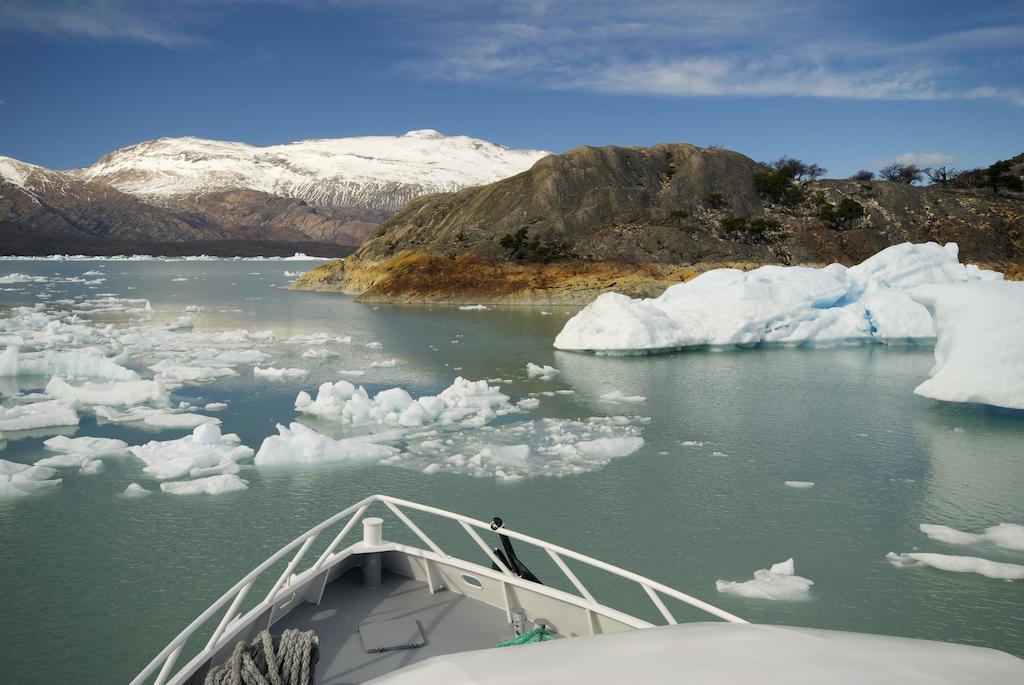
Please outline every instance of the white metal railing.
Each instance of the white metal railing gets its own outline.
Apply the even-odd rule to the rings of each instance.
[[[728,622],[747,623],[743,619],[703,601],[651,579],[554,544],[502,527],[499,534],[545,551],[579,595],[575,595],[552,587],[524,580],[515,575],[477,533],[476,529],[491,532],[491,524],[442,509],[384,495],[372,495],[327,519],[290,542],[235,584],[173,639],[132,681],[130,685],[143,685],[159,670],[153,685],[175,682],[229,643],[228,630],[257,616],[275,606],[291,587],[297,587],[333,564],[355,553],[395,550],[414,556],[447,564],[497,581],[557,599],[637,628],[654,627],[651,623],[600,603],[565,562],[567,558],[632,582],[642,589],[668,625],[678,623],[661,596],[670,597]],[[450,556],[409,518],[403,509],[413,510],[457,522],[496,567],[497,571]],[[364,540],[336,552],[338,547],[363,517],[369,507],[376,502],[381,503],[418,538],[426,545],[427,549],[380,541],[379,526],[374,526],[377,536],[369,534],[371,527],[364,525]],[[242,604],[258,579],[297,547],[296,552],[263,600],[243,615],[238,615]],[[208,623],[226,604],[228,607],[202,650],[176,673],[174,667],[190,638]],[[311,566],[297,573],[296,569],[321,533],[347,517],[348,521]]]

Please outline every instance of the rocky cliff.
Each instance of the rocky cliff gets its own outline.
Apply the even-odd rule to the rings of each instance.
[[[963,258],[1018,274],[1024,264],[1024,205],[1021,194],[939,186],[917,187],[893,182],[828,180],[803,183],[774,177],[770,169],[734,151],[667,143],[648,148],[582,147],[541,159],[530,170],[489,185],[415,199],[378,228],[346,262],[328,264],[299,278],[294,287],[346,291],[367,300],[440,301],[581,302],[606,289],[646,295],[704,269],[725,265],[857,263],[888,245],[909,241],[958,242]]]

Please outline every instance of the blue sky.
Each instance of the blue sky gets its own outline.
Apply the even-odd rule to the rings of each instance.
[[[819,163],[838,177],[894,159],[971,168],[1024,152],[1024,3],[1009,2],[841,2],[593,0],[428,3],[409,0],[80,0],[4,0],[0,6],[0,154],[59,169],[86,165],[112,149],[155,137],[190,135],[268,145],[306,138],[399,133],[423,127],[480,137],[507,145],[563,151],[577,145],[647,145],[664,141],[730,147],[761,161],[788,154]]]

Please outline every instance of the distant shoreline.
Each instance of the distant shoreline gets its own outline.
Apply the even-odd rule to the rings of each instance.
[[[298,253],[318,259],[333,259],[349,256],[357,247],[312,241],[228,240],[194,240],[175,242],[94,239],[61,241],[34,236],[24,236],[18,239],[12,234],[6,234],[0,252],[2,257],[55,257],[59,256],[120,257],[128,256],[175,257],[194,257],[203,256],[227,258],[236,257],[290,257]]]

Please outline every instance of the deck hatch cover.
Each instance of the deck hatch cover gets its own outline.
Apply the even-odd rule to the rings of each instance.
[[[359,633],[365,652],[370,653],[416,648],[426,643],[417,621],[406,618],[368,623],[364,623],[359,626]]]

